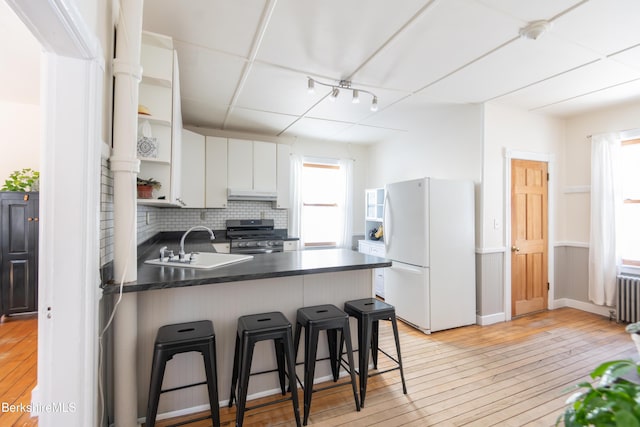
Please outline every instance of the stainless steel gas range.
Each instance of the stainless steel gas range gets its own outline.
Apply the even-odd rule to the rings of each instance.
[[[283,237],[275,232],[273,219],[254,219],[250,220],[226,220],[226,235],[230,242],[230,253],[236,253],[251,254],[283,252],[284,241]]]

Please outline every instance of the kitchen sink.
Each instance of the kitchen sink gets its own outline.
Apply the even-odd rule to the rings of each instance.
[[[166,257],[162,260],[156,258],[144,261],[145,263],[153,265],[171,267],[189,268],[198,269],[211,269],[235,263],[249,260],[253,258],[253,255],[232,254],[201,252],[196,252],[192,253],[186,253],[184,262],[179,261],[177,257],[170,258]]]

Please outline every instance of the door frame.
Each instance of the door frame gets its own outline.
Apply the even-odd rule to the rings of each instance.
[[[511,161],[515,159],[520,160],[527,160],[543,162],[547,163],[549,175],[547,201],[547,216],[548,220],[547,237],[547,262],[548,270],[547,268],[549,286],[547,306],[549,310],[554,309],[554,251],[555,217],[552,212],[555,212],[555,197],[554,184],[556,176],[555,171],[555,155],[550,153],[541,153],[512,150],[505,150],[504,195],[504,219],[505,241],[504,264],[504,308],[505,320],[508,321],[512,319],[511,288],[511,255],[510,251],[511,245],[511,224],[512,220],[511,215]]]
[[[99,227],[101,155],[108,148],[101,137],[103,114],[102,92],[105,61],[100,42],[87,25],[74,0],[48,0],[37,2],[5,0],[42,46],[41,65],[41,166],[39,239],[38,330],[37,384],[31,395],[31,414],[39,416],[38,425],[44,427],[64,425],[70,427],[95,425],[98,420],[98,303],[101,296]]]

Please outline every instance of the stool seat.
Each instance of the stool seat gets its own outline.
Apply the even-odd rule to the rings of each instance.
[[[180,346],[208,340],[214,338],[215,334],[212,322],[208,320],[204,320],[185,323],[166,325],[158,329],[155,342],[155,347],[168,348],[172,346]]]
[[[403,388],[403,394],[407,393],[402,364],[399,337],[395,312],[395,307],[383,301],[373,298],[367,298],[363,299],[355,300],[345,302],[344,311],[349,315],[356,318],[358,323],[358,345],[359,367],[360,402],[363,407],[366,395],[367,382],[369,375],[369,352],[371,352],[374,368],[377,369],[378,357],[378,351],[381,351],[392,360],[397,363],[397,367],[377,374],[399,369]],[[380,320],[391,320],[394,336],[396,349],[397,359],[395,359],[384,351],[379,349],[378,338]]]
[[[282,395],[286,395],[285,382],[285,359],[289,375],[289,385],[296,425],[300,427],[300,420],[298,400],[295,378],[295,359],[293,347],[292,328],[291,323],[280,311],[242,316],[238,318],[233,370],[229,406],[230,408],[235,400],[237,405],[236,420],[236,427],[242,427],[244,418],[244,414],[247,410],[254,409],[246,406],[249,376],[278,371],[279,379]],[[270,371],[251,373],[251,368],[254,346],[258,341],[273,340],[275,348],[278,369]],[[282,400],[261,404],[259,407],[269,404],[278,403]]]
[[[154,427],[160,395],[163,393],[200,385],[207,385],[212,419],[215,427],[220,427],[219,405],[217,383],[215,334],[212,322],[207,320],[161,326],[158,330],[155,340],[146,417],[146,427]],[[185,353],[193,351],[201,352],[203,358],[206,376],[206,381],[177,387],[165,390],[161,389],[167,361],[171,360],[176,354]],[[195,419],[190,422],[208,418],[209,417]]]
[[[326,330],[329,350],[329,356],[334,382],[338,380],[343,343],[346,343],[349,370],[356,408],[360,412],[360,407],[357,390],[349,323],[349,315],[335,306],[330,304],[320,305],[300,308],[297,312],[297,318],[294,342],[297,356],[302,328],[305,328],[304,379],[304,412],[303,425],[307,425],[310,412],[311,400],[313,388],[319,331]],[[337,331],[341,331],[340,349],[338,349]]]

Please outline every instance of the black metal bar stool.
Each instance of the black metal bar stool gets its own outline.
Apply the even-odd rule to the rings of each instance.
[[[359,374],[360,392],[361,406],[364,406],[368,377],[377,375],[399,369],[403,388],[403,394],[407,393],[403,370],[398,330],[394,306],[374,298],[367,298],[357,300],[347,301],[344,307],[344,311],[358,320],[358,340]],[[383,350],[379,348],[378,342],[379,320],[387,320],[391,321],[394,335],[397,355],[397,360]],[[371,351],[374,369],[377,370],[378,358],[378,351],[380,351],[392,360],[397,363],[396,367],[382,371],[373,374],[369,374],[369,352]]]
[[[211,411],[211,415],[190,421],[191,422],[212,418],[214,427],[220,427],[219,405],[217,383],[216,355],[215,334],[212,322],[208,320],[199,321],[168,325],[163,326],[158,330],[155,342],[151,374],[149,394],[146,417],[146,426],[151,427],[155,425],[160,394],[200,385],[207,385]],[[202,353],[206,375],[206,381],[163,390],[161,389],[167,361],[172,360],[173,355],[195,351]]]
[[[281,312],[271,312],[262,314],[248,315],[239,317],[237,331],[229,406],[231,408],[235,399],[237,405],[236,420],[236,427],[242,427],[245,411],[288,400],[292,400],[294,414],[297,426],[300,427],[300,420],[298,400],[295,378],[295,358],[294,354],[291,324]],[[283,397],[286,393],[285,378],[285,359],[289,378],[289,385],[291,392],[291,398],[281,399],[250,407],[246,406],[247,393],[250,376],[275,372],[279,372],[279,380]],[[254,348],[256,342],[273,339],[274,343],[277,363],[277,369],[266,371],[251,373],[251,367]]]
[[[346,340],[348,362],[349,366],[344,368],[350,373],[356,409],[360,412],[360,407],[357,390],[349,324],[349,315],[334,305],[319,305],[297,309],[297,320],[295,334],[295,340],[296,358],[299,345],[301,329],[305,327],[304,382],[304,412],[303,425],[307,425],[313,391],[319,391],[346,384],[337,384],[317,390],[313,390],[319,331],[325,330],[327,335],[331,368],[334,382],[337,382],[341,363],[342,343]],[[338,350],[337,331],[341,332],[341,344]]]

